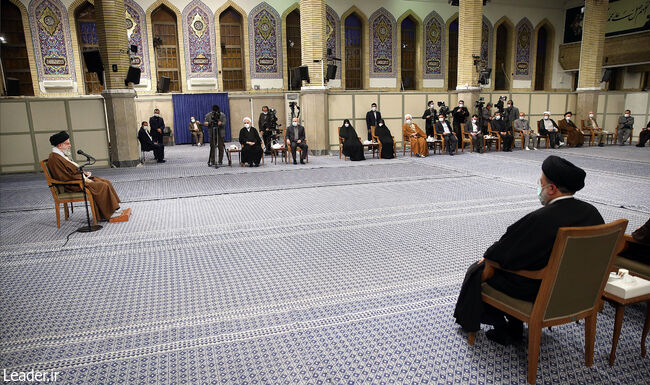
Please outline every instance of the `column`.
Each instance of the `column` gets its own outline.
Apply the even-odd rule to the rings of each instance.
[[[470,111],[470,113],[474,113],[474,105],[480,94],[480,88],[473,56],[480,56],[482,31],[483,5],[483,0],[463,0],[459,2],[459,25],[458,56],[457,83],[458,99],[463,100]]]
[[[305,84],[302,88],[300,97],[301,115],[302,123],[305,127],[310,153],[327,153],[329,144],[328,131],[328,100],[326,86],[322,87],[322,75],[321,62],[315,64],[314,60],[322,60],[326,55],[326,13],[325,0],[300,0],[301,45],[302,53],[302,65],[308,66],[309,70],[310,82]],[[326,63],[323,63],[325,71]]]
[[[139,143],[137,137],[138,124],[136,115],[134,99],[136,95],[134,90],[124,83],[130,65],[129,44],[126,32],[125,5],[123,0],[95,0],[97,33],[99,41],[100,51],[105,71],[105,87],[102,95],[105,99],[109,132],[111,162],[116,166],[121,167],[136,166],[139,162]]]
[[[577,103],[576,120],[585,119],[590,111],[596,112],[598,103],[598,96],[600,88],[600,81],[602,77],[602,68],[606,22],[608,14],[608,0],[585,0],[584,15],[579,71]],[[601,126],[605,122],[600,122]]]

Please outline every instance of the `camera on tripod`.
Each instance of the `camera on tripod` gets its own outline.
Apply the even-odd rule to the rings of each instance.
[[[438,103],[437,101],[438,108],[439,106],[438,114],[442,114],[446,117],[450,112],[449,107],[445,105],[445,102],[439,101]]]
[[[479,97],[475,104],[475,109],[479,111],[478,113],[480,116],[480,113],[483,109],[485,105],[484,98],[485,97]]]
[[[503,115],[504,111],[504,103],[507,99],[507,96],[501,96],[500,95],[499,100],[495,105],[501,115]]]

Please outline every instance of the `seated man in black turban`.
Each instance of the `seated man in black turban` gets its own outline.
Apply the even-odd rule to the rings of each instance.
[[[521,339],[523,330],[523,323],[482,302],[480,280],[484,265],[484,258],[496,262],[506,270],[538,270],[544,268],[547,264],[554,244],[558,229],[562,227],[587,226],[603,224],[604,220],[596,208],[590,204],[574,198],[573,194],[584,187],[585,171],[562,158],[550,155],[542,164],[542,173],[538,182],[537,195],[543,207],[528,214],[508,227],[504,235],[488,249],[480,260],[470,266],[464,280],[454,314],[458,323],[468,332],[478,331],[480,323],[491,324],[495,328],[485,333],[489,339],[504,345],[508,345]],[[534,301],[540,286],[540,281],[497,270],[493,277],[485,281],[492,287],[512,297],[528,301]]]

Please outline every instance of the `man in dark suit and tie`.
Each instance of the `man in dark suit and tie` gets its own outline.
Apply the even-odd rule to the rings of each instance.
[[[147,130],[148,123],[146,121],[142,121],[138,134],[138,138],[141,146],[141,151],[152,151],[153,149],[154,156],[158,163],[162,163],[166,162],[164,159],[164,146],[158,142],[153,140],[150,134]]]
[[[435,124],[437,117],[437,115],[434,102],[429,100],[428,104],[428,108],[423,113],[422,117],[425,121],[425,132],[428,137],[435,137]]]
[[[435,125],[437,134],[441,134],[444,138],[447,149],[449,155],[453,156],[457,147],[457,139],[453,131],[450,123],[446,120],[444,114],[438,114],[438,121]]]
[[[302,148],[301,149],[301,156],[300,163],[305,164],[304,160],[307,154],[308,148],[306,143],[305,130],[303,126],[299,124],[299,120],[296,116],[292,120],[292,125],[287,128],[286,135],[286,139],[287,145],[291,146],[291,152],[294,164],[297,164],[296,157],[296,152],[298,147]]]
[[[154,114],[149,120],[150,135],[153,141],[161,145],[164,145],[163,140],[163,131],[165,127],[164,119],[160,116],[160,112],[157,108],[154,110]]]
[[[377,126],[378,119],[382,119],[381,113],[377,110],[377,104],[372,102],[371,106],[371,110],[367,112],[366,117],[366,121],[368,132],[368,140],[372,142],[372,137],[371,130],[372,128]]]

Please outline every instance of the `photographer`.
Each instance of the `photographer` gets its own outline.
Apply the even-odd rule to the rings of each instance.
[[[434,101],[428,101],[428,108],[424,112],[421,118],[425,120],[425,132],[428,137],[434,137],[435,135],[434,127],[437,114],[435,107]]]
[[[453,129],[456,134],[457,138],[462,138],[462,134],[461,123],[465,123],[470,114],[469,111],[465,106],[463,100],[459,100],[458,106],[454,108],[452,112],[453,122]]]
[[[481,114],[481,121],[483,133],[485,135],[489,134],[488,133],[488,125],[491,120],[491,113],[492,103],[488,102],[486,106],[482,109]]]
[[[275,130],[277,126],[277,117],[274,111],[270,112],[268,106],[263,106],[258,121],[258,126],[263,138],[265,149],[265,154],[271,154],[271,141],[273,138],[273,130]]]
[[[221,112],[218,105],[213,105],[212,111],[205,115],[204,124],[205,126],[209,127],[210,143],[210,153],[208,162],[208,166],[213,166],[216,168],[222,164],[225,147],[224,140],[226,127],[226,118],[225,114]],[[215,160],[215,152],[218,145],[219,161],[217,166]]]

